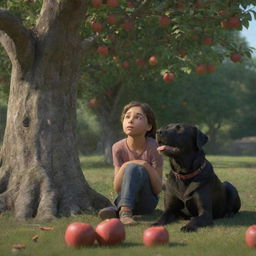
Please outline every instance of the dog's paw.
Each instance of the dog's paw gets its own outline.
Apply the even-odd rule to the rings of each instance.
[[[197,231],[197,227],[192,225],[185,225],[187,226],[183,226],[180,230],[183,232],[196,232]]]

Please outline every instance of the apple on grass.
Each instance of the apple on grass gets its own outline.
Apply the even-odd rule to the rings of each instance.
[[[168,244],[169,242],[169,234],[167,230],[164,226],[154,226],[146,229],[143,234],[143,242],[146,247],[152,247],[154,246]]]
[[[88,246],[93,245],[96,238],[96,233],[94,229],[90,224],[81,222],[72,222],[67,228],[65,234],[65,241],[68,247],[75,247]]]
[[[98,241],[100,245],[116,245],[122,243],[125,239],[125,230],[124,226],[121,221],[117,218],[113,218],[111,219],[107,219],[98,224],[95,230],[97,235],[97,241]]]
[[[245,241],[247,245],[250,248],[254,248],[252,247],[256,248],[256,225],[252,225],[246,230],[245,235]]]

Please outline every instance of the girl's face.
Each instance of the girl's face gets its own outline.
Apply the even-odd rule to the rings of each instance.
[[[146,132],[151,130],[153,128],[152,127],[148,122],[147,118],[141,107],[137,106],[133,107],[131,107],[126,113],[124,116],[123,123],[123,130],[125,134],[133,137],[140,136],[145,136]]]

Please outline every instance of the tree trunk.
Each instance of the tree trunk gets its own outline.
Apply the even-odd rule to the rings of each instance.
[[[30,40],[31,45],[21,50],[22,58],[19,58],[19,41],[10,38],[11,33],[0,33],[1,41],[12,60],[12,74],[7,116],[7,122],[2,146],[0,154],[0,211],[13,210],[18,219],[35,218],[47,220],[57,216],[67,216],[84,211],[94,212],[103,207],[110,205],[110,201],[90,188],[84,177],[80,165],[77,148],[76,137],[76,105],[77,77],[80,59],[79,23],[77,19],[81,14],[74,11],[73,16],[64,15],[68,8],[72,15],[72,7],[77,10],[77,6],[70,5],[72,2],[81,6],[85,1],[73,0],[61,5],[61,1],[45,1],[41,11],[41,16],[36,28],[37,34]]]
[[[103,149],[104,155],[104,161],[109,164],[112,164],[112,145],[120,138],[121,132],[121,123],[119,117],[121,110],[120,106],[124,92],[125,87],[122,82],[117,82],[116,85],[112,89],[112,93],[109,95],[105,95],[101,98],[99,106],[96,109],[95,113],[97,116],[100,124],[101,130],[100,142]]]

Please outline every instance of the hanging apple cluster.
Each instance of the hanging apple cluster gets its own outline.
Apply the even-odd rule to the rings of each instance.
[[[94,14],[90,23],[91,32],[96,33],[99,37],[97,52],[102,57],[111,56],[112,61],[124,69],[128,69],[135,64],[139,69],[147,65],[152,68],[159,68],[163,76],[164,82],[172,82],[180,71],[188,72],[189,73],[194,70],[197,74],[211,73],[215,71],[217,66],[225,57],[229,57],[232,62],[240,62],[244,56],[250,57],[252,50],[245,46],[239,46],[234,43],[229,41],[230,36],[234,31],[242,29],[242,26],[247,26],[252,14],[256,16],[256,11],[240,5],[243,1],[234,1],[226,0],[220,1],[204,0],[184,1],[180,0],[172,1],[157,1],[135,0],[131,1],[121,0],[91,0],[91,6]],[[132,63],[132,50],[139,48],[138,44],[140,41],[144,43],[141,47],[147,53],[142,57],[134,57],[134,63]],[[163,45],[166,49],[166,56],[156,54]],[[155,44],[153,49],[148,42],[151,40]],[[128,52],[126,58],[123,57],[124,53]],[[165,57],[168,62],[161,61]],[[164,69],[163,65],[167,65]]]

